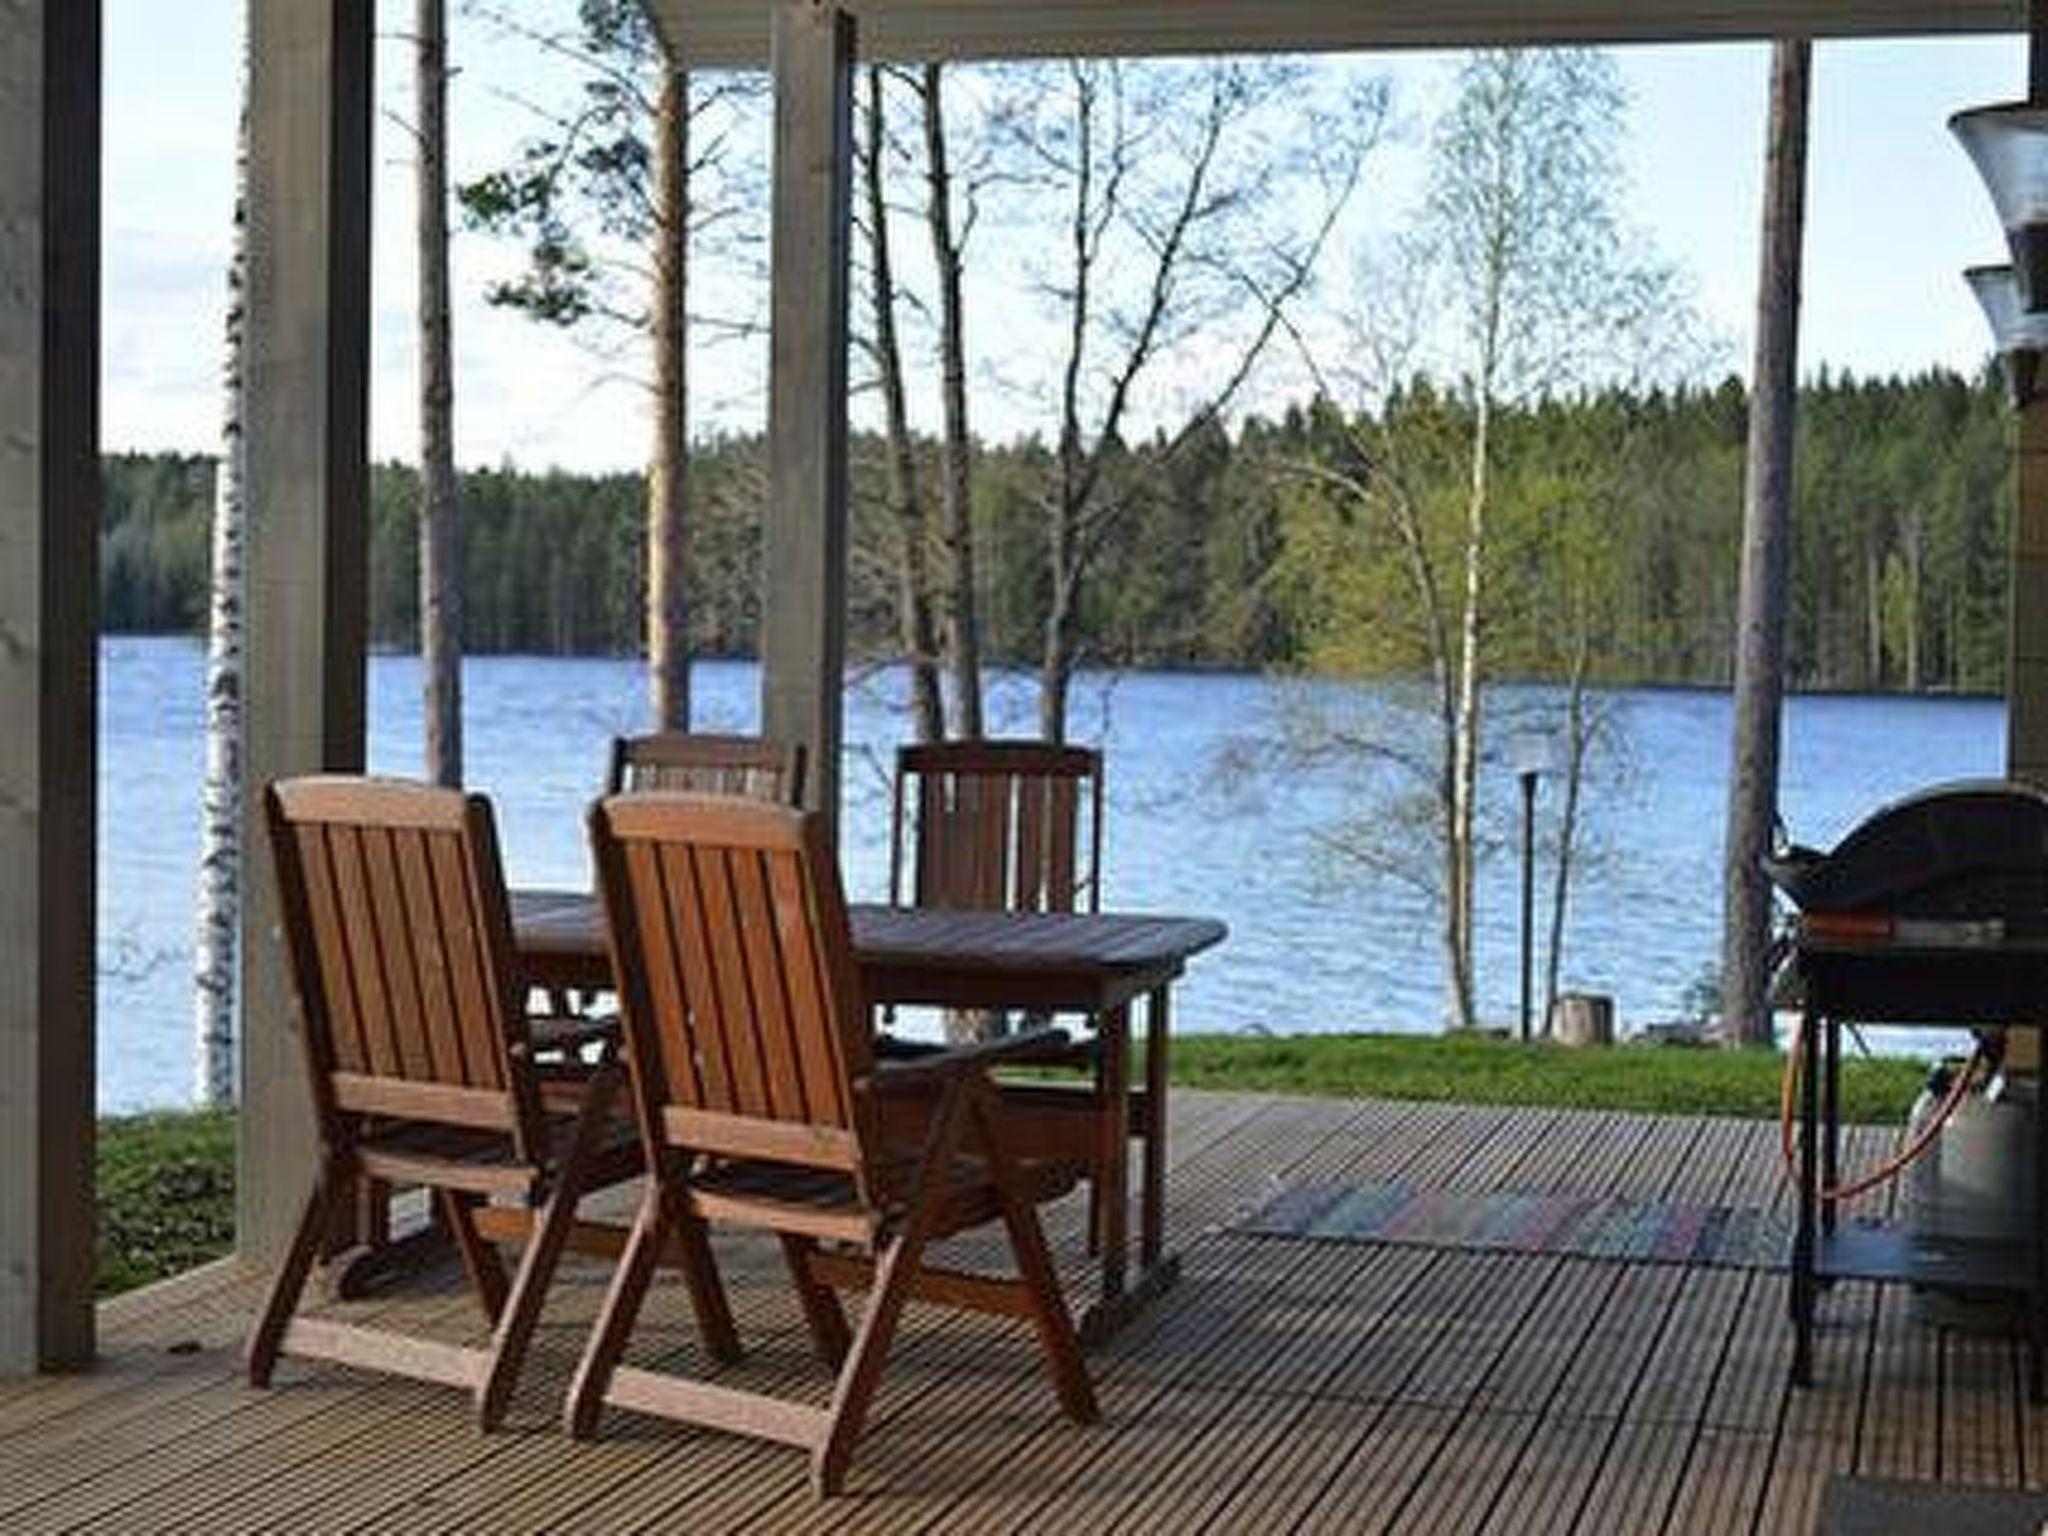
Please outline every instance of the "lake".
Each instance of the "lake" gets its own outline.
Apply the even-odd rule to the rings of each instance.
[[[1395,855],[1416,842],[1388,801],[1386,773],[1348,760],[1280,761],[1261,749],[1308,721],[1362,718],[1414,732],[1395,690],[1343,683],[1290,684],[1254,675],[1138,672],[1085,677],[1076,690],[1072,735],[1106,750],[1105,905],[1218,916],[1231,926],[1228,944],[1196,962],[1177,998],[1177,1029],[1238,1031],[1435,1030],[1444,1018],[1443,965],[1431,902],[1407,880],[1332,850],[1341,826],[1375,821]],[[112,637],[103,642],[99,1104],[108,1111],[185,1102],[190,1095],[190,962],[203,730],[201,645],[185,638]],[[1624,1030],[1678,1016],[1717,960],[1729,698],[1709,691],[1617,690],[1601,695],[1615,744],[1585,809],[1592,852],[1574,888],[1560,980],[1567,989],[1612,994]],[[576,886],[587,879],[581,811],[602,780],[608,736],[644,722],[642,668],[625,660],[483,657],[464,667],[468,782],[494,796],[512,882]],[[1881,803],[1940,780],[1998,774],[2003,754],[2003,704],[1997,701],[1812,696],[1788,704],[1781,807],[1798,840],[1827,847]],[[1518,781],[1507,757],[1517,718],[1555,703],[1544,688],[1496,688],[1484,794],[1493,836],[1477,893],[1481,1012],[1507,1024],[1519,1007]],[[855,684],[848,698],[844,859],[848,891],[856,900],[886,895],[889,762],[908,726],[883,674]],[[416,659],[382,655],[371,660],[370,764],[380,772],[417,772],[421,734]],[[695,667],[696,716],[703,729],[750,729],[757,720],[757,669],[749,662],[708,662]],[[991,685],[991,730],[1029,733],[1030,680],[999,676]],[[1557,785],[1539,782],[1539,818],[1547,826]],[[1547,893],[1549,852],[1539,851],[1539,893]]]

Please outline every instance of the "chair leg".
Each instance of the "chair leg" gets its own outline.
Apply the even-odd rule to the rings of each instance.
[[[546,1292],[574,1224],[580,1189],[565,1179],[553,1190],[524,1252],[493,1334],[488,1367],[475,1393],[481,1428],[491,1431],[501,1423],[545,1300]]]
[[[988,1172],[1010,1239],[1019,1276],[1032,1302],[1031,1318],[1060,1402],[1070,1418],[1081,1423],[1094,1422],[1100,1411],[1035,1207],[1019,1194],[1013,1161],[1002,1148],[994,1115],[993,1090],[985,1087],[974,1093],[973,1108]]]
[[[719,1363],[733,1365],[743,1358],[744,1352],[716,1264],[705,1222],[688,1209],[680,1190],[672,1186],[663,1191],[666,1231],[674,1236],[676,1249],[699,1331],[708,1353]]]
[[[467,1277],[489,1322],[494,1325],[501,1319],[507,1298],[507,1281],[503,1263],[495,1247],[477,1232],[472,1213],[480,1201],[479,1196],[463,1191],[441,1189],[434,1192],[444,1223],[453,1236]]]
[[[812,1452],[811,1469],[814,1492],[827,1497],[841,1490],[891,1343],[934,1220],[934,1209],[945,1196],[943,1184],[961,1138],[964,1103],[960,1087],[950,1089],[936,1108],[920,1160],[920,1168],[901,1230],[878,1257],[865,1311],[836,1383],[825,1432]]]
[[[920,1261],[925,1239],[925,1222],[915,1215],[906,1229],[886,1250],[877,1263],[867,1306],[835,1387],[825,1436],[812,1452],[811,1472],[814,1491],[820,1496],[831,1496],[841,1491],[898,1322]]]
[[[596,1074],[584,1092],[571,1142],[552,1181],[545,1208],[524,1253],[492,1341],[490,1363],[476,1393],[480,1424],[486,1431],[500,1424],[544,1303],[547,1288],[573,1230],[590,1163],[597,1146],[618,1080],[617,1069],[607,1068]]]
[[[563,1425],[570,1438],[587,1439],[595,1428],[609,1384],[635,1322],[664,1242],[668,1205],[661,1190],[651,1183],[644,1197],[569,1388],[564,1406]]]
[[[319,1254],[329,1230],[332,1190],[346,1185],[331,1164],[323,1167],[308,1198],[295,1234],[270,1288],[267,1298],[245,1348],[245,1365],[249,1384],[260,1389],[269,1386],[287,1327],[296,1310],[315,1259]]]
[[[816,1248],[815,1240],[784,1232],[780,1237],[783,1253],[794,1282],[806,1321],[821,1358],[828,1367],[837,1371],[843,1364],[851,1342],[844,1312],[833,1289],[819,1281],[812,1270],[810,1259]]]

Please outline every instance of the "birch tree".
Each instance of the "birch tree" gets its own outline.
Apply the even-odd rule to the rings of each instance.
[[[1424,868],[1373,838],[1360,855],[1379,868],[1405,870],[1438,906],[1450,1024],[1467,1029],[1478,1023],[1474,944],[1476,878],[1482,845],[1479,798],[1495,574],[1499,414],[1601,379],[1635,377],[1688,365],[1684,309],[1672,271],[1641,253],[1617,215],[1624,102],[1614,64],[1596,51],[1478,51],[1459,68],[1454,98],[1431,134],[1427,188],[1414,229],[1364,275],[1362,301],[1348,318],[1344,367],[1326,366],[1315,341],[1297,330],[1300,350],[1333,398],[1357,397],[1360,408],[1338,418],[1348,449],[1334,461],[1306,468],[1313,497],[1332,498],[1343,515],[1298,549],[1306,582],[1355,587],[1356,578],[1313,566],[1354,558],[1383,574],[1322,642],[1356,665],[1419,671],[1424,728],[1379,727],[1350,739],[1422,792],[1417,814],[1398,825],[1426,828]],[[1425,375],[1451,381],[1448,395],[1411,382]]]
[[[245,518],[244,353],[246,322],[249,114],[245,57],[223,342],[222,440],[215,481],[210,542],[210,571],[205,678],[206,723],[201,850],[195,918],[194,979],[194,1098],[203,1107],[222,1107],[235,1100],[237,944],[241,866],[239,811],[241,784],[243,559]]]

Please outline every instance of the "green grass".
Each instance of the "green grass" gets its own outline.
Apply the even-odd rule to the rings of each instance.
[[[1771,1118],[1779,1113],[1783,1057],[1773,1051],[1631,1046],[1595,1050],[1518,1043],[1481,1036],[1355,1034],[1263,1037],[1200,1035],[1172,1040],[1172,1081],[1185,1086],[1298,1094],[1572,1107]],[[1843,1117],[1852,1121],[1901,1123],[1926,1074],[1926,1065],[1897,1057],[1844,1062]]]
[[[233,1240],[234,1120],[230,1112],[164,1113],[103,1119],[99,1125],[98,1178],[99,1215],[97,1291],[105,1296],[170,1276],[228,1252]]]
[[[1519,1044],[1485,1037],[1359,1034],[1279,1037],[1185,1036],[1173,1041],[1172,1078],[1184,1086],[1296,1094],[1768,1117],[1778,1114],[1782,1058],[1771,1052],[1635,1047],[1595,1050]],[[100,1127],[99,1292],[105,1295],[163,1278],[228,1252],[233,1230],[234,1123],[231,1113],[164,1114],[102,1120]],[[1852,1121],[1901,1122],[1926,1073],[1924,1065],[1900,1058],[1846,1063],[1843,1114]]]

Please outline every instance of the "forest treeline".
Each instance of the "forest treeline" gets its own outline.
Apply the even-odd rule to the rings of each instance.
[[[1802,390],[1789,646],[1793,685],[1823,689],[1996,690],[2003,675],[2010,416],[1994,378],[1934,373],[1876,382],[1822,377]],[[1120,446],[1110,466],[1128,510],[1110,525],[1079,627],[1088,664],[1279,668],[1314,664],[1332,653],[1315,643],[1318,582],[1300,580],[1302,567],[1327,558],[1329,520],[1365,516],[1316,497],[1320,473],[1361,448],[1334,405],[1320,401],[1240,424]],[[1521,591],[1546,592],[1544,508],[1583,482],[1588,455],[1602,459],[1599,534],[1613,578],[1592,669],[1602,682],[1725,684],[1735,603],[1746,392],[1733,380],[1714,387],[1635,395],[1612,391],[1505,411],[1496,420],[1502,496],[1527,514],[1497,553]],[[467,653],[634,653],[640,648],[645,574],[642,477],[494,469],[462,476],[462,644]],[[205,613],[212,460],[199,455],[129,454],[107,460],[103,557],[104,626],[113,631],[198,631]],[[689,591],[693,641],[699,654],[748,655],[758,630],[763,444],[758,436],[726,436],[695,445],[690,467]],[[1044,513],[1033,501],[1050,449],[1031,441],[979,449],[973,486],[987,654],[1025,664],[1036,655],[1045,600]],[[410,468],[383,464],[373,474],[371,632],[376,646],[409,649],[416,635],[417,486]],[[850,644],[867,658],[892,655],[894,577],[881,442],[856,437]],[[1550,669],[1538,603],[1491,617],[1501,673],[1539,677]],[[1419,386],[1384,414],[1372,442],[1394,442],[1412,416],[1457,417],[1456,399]]]

